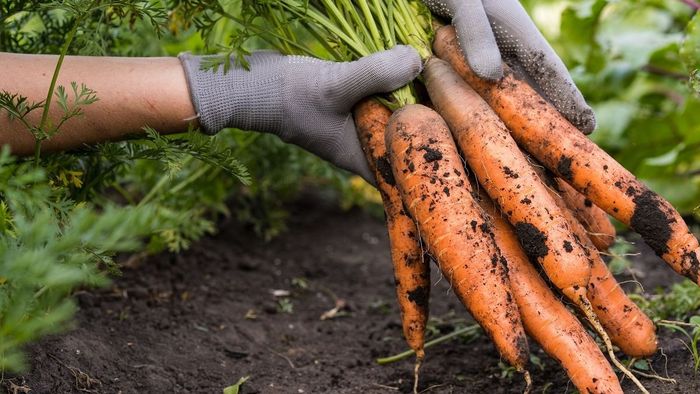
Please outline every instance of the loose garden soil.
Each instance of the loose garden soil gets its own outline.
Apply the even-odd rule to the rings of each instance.
[[[155,255],[124,268],[122,275],[107,289],[84,291],[76,295],[80,306],[74,330],[45,339],[29,348],[30,371],[25,375],[4,381],[5,390],[31,389],[31,393],[218,393],[244,376],[250,376],[240,393],[382,393],[411,392],[413,364],[410,359],[385,366],[376,365],[375,358],[405,351],[395,299],[387,236],[383,222],[359,210],[343,212],[330,202],[314,196],[308,196],[292,206],[289,231],[267,244],[231,219],[221,223],[219,234],[202,240],[185,253]],[[518,374],[509,378],[499,366],[499,356],[484,335],[472,341],[456,340],[428,348],[419,389],[432,393],[520,393],[525,386]],[[677,384],[643,379],[651,393],[700,393],[700,379],[693,372],[691,355],[677,337],[665,331],[659,335],[664,355],[656,355],[653,365],[659,373],[677,379]],[[444,334],[453,331],[459,318],[470,319],[449,289],[448,283],[434,270],[430,313],[443,321],[433,326]],[[646,247],[640,247],[641,255],[633,258],[638,278],[648,290],[680,279]],[[562,369],[533,345],[533,352],[544,361],[544,368],[532,367],[535,392],[562,393],[575,391]],[[339,304],[346,304],[335,317],[321,320],[321,316]],[[637,392],[628,381],[622,382],[626,392]]]

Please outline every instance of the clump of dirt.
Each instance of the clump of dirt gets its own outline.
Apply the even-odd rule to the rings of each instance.
[[[547,239],[546,235],[530,223],[524,222],[518,222],[515,226],[516,233],[524,250],[530,259],[535,261],[539,258],[545,257],[549,252],[546,242]]]
[[[573,247],[571,242],[567,240],[566,240],[563,242],[563,246],[565,250],[567,253],[571,253],[573,251]]]
[[[519,178],[519,174],[518,174],[508,167],[506,166],[502,168],[504,172],[508,178],[516,179]]]
[[[421,286],[408,292],[408,300],[420,306],[425,306],[429,304],[430,288],[425,286]]]
[[[686,253],[682,256],[684,267],[686,267],[683,273],[690,279],[697,284],[700,277],[700,262],[697,255],[695,251],[691,251]]]
[[[438,150],[430,147],[430,146],[425,145],[418,149],[426,152],[423,156],[427,163],[434,162],[434,161],[441,160],[443,157],[442,153]]]
[[[557,164],[557,171],[562,178],[568,181],[573,181],[573,173],[571,168],[572,160],[571,158],[566,156],[562,156]]]
[[[247,229],[232,221],[221,222],[219,235],[202,240],[185,253],[151,256],[137,266],[127,267],[108,289],[80,292],[77,296],[79,307],[75,330],[43,340],[29,348],[30,371],[24,376],[4,377],[0,391],[25,387],[33,393],[84,393],[86,389],[99,393],[217,393],[243,376],[250,376],[241,393],[411,393],[414,361],[410,359],[384,366],[376,365],[375,358],[397,354],[407,349],[402,333],[384,222],[359,211],[342,212],[323,199],[307,195],[292,208],[290,231],[269,243],[261,242]],[[524,386],[519,375],[499,367],[499,356],[487,337],[482,335],[472,340],[455,340],[426,349],[427,357],[421,370],[420,390],[430,393],[522,393]],[[654,369],[678,380],[678,385],[643,379],[649,390],[655,393],[700,392],[700,380],[693,374],[692,357],[683,344],[666,331],[659,332],[662,352],[652,358]],[[431,329],[442,335],[452,332],[459,324],[473,323],[435,267],[430,297]],[[535,392],[569,393],[574,389],[562,369],[531,342],[531,353],[543,361],[542,367],[531,365]],[[635,276],[647,289],[669,285],[678,277],[646,247],[640,244],[641,255],[634,257]],[[622,383],[626,393],[637,393],[627,379]],[[348,306],[334,314],[326,313],[341,303]],[[334,317],[321,320],[322,315]]]
[[[661,203],[655,193],[649,190],[647,190],[634,198],[635,205],[635,209],[630,223],[632,228],[641,235],[650,247],[660,256],[668,252],[668,241],[671,237],[672,231],[667,214],[662,210]]]
[[[376,166],[378,171],[381,175],[383,179],[388,185],[395,186],[396,184],[391,164],[387,154],[377,159]]]

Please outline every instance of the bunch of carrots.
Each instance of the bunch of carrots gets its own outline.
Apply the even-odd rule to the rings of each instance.
[[[621,386],[610,362],[646,392],[640,382],[615,356],[615,347],[631,357],[647,357],[657,352],[657,342],[654,323],[626,296],[600,256],[616,238],[609,214],[638,233],[677,272],[698,283],[700,245],[672,205],[650,190],[564,118],[559,112],[504,63],[504,78],[494,83],[477,78],[463,58],[452,27],[442,27],[433,33],[430,17],[419,1],[324,0],[304,2],[283,0],[262,5],[257,11],[279,28],[268,39],[286,53],[299,53],[299,47],[288,47],[295,40],[287,23],[300,23],[320,44],[300,53],[320,56],[312,49],[322,47],[335,60],[351,60],[401,43],[415,46],[425,61],[421,81],[430,96],[421,103],[411,86],[384,97],[368,98],[353,109],[359,137],[384,202],[404,335],[417,357],[416,374],[423,358],[430,286],[430,258],[435,261],[462,303],[493,341],[501,356],[525,376],[527,383],[528,335],[563,366],[575,386],[583,393],[622,393]],[[590,327],[603,343],[602,351],[585,326]],[[573,308],[568,308],[559,300],[562,294]],[[537,266],[541,267],[546,279],[540,276]]]

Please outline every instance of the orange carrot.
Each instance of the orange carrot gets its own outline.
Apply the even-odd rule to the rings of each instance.
[[[594,311],[586,293],[591,271],[590,262],[581,246],[572,233],[568,222],[542,182],[518,147],[504,124],[484,100],[462,80],[449,64],[439,59],[431,59],[425,66],[424,75],[432,102],[448,123],[472,169],[488,194],[494,197],[515,229],[526,253],[541,264],[550,279],[584,314],[606,345],[611,361],[644,391],[640,382],[614,355],[612,342]]]
[[[540,277],[537,271],[530,263],[517,238],[513,227],[504,219],[488,197],[482,193],[480,203],[493,222],[495,240],[503,256],[507,260],[508,272],[511,283],[518,283],[513,288],[513,293],[521,314],[522,320],[528,335],[541,345],[544,351],[560,363],[578,390],[583,393],[623,393],[618,379],[597,345],[577,319],[559,300]]]
[[[640,234],[653,250],[679,273],[698,283],[700,275],[700,245],[679,214],[668,202],[649,189],[618,163],[579,131],[523,80],[519,79],[508,67],[504,65],[504,78],[497,82],[482,80],[472,72],[461,53],[452,27],[444,27],[437,31],[434,43],[434,50],[439,57],[449,62],[454,68],[489,104],[504,122],[519,145],[524,148],[558,176],[566,181],[598,206]]]
[[[554,285],[577,304],[585,297],[590,274],[590,264],[584,252],[573,236],[568,223],[541,181],[503,123],[483,99],[461,79],[449,64],[439,59],[433,58],[425,65],[424,76],[432,102],[448,124],[471,169],[487,193],[499,206],[509,222],[513,224],[525,251],[532,260],[540,263]]]
[[[651,320],[625,293],[598,254],[597,249],[591,252],[593,261],[592,274],[587,293],[593,307],[603,326],[610,336],[613,343],[629,356],[634,357],[648,357],[657,352],[657,341],[655,325]]]
[[[419,363],[424,357],[425,331],[429,310],[430,272],[429,259],[425,258],[420,243],[416,226],[412,218],[405,211],[394,179],[386,149],[384,134],[387,123],[392,112],[374,99],[366,99],[357,104],[354,109],[354,118],[359,138],[369,165],[374,174],[384,205],[391,248],[391,256],[394,269],[397,297],[399,301],[404,336],[408,344],[415,352]]]
[[[386,130],[386,143],[391,159],[395,179],[405,205],[411,215],[417,221],[422,238],[458,297],[491,338],[504,359],[519,370],[524,370],[528,357],[528,346],[517,307],[512,300],[512,292],[499,251],[493,241],[492,229],[483,212],[470,194],[470,189],[463,165],[446,124],[438,114],[423,105],[409,105],[393,113]]]
[[[567,183],[561,179],[557,179],[557,184],[560,194],[567,206],[574,214],[578,220],[584,227],[590,239],[599,250],[604,251],[608,249],[614,243],[616,235],[616,231],[607,214]]]
[[[587,252],[592,265],[592,272],[587,291],[588,297],[598,318],[614,344],[620,348],[627,355],[633,357],[647,357],[653,355],[657,350],[656,327],[649,317],[629,298],[617,282],[588,236],[584,227],[567,207],[566,203],[560,195],[564,195],[557,188],[558,182],[549,174],[542,169],[537,169],[540,176],[551,187],[550,192],[556,203],[562,210],[571,227],[574,234]]]

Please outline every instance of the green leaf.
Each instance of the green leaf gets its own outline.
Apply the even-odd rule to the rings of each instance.
[[[643,8],[635,12],[631,12],[614,24],[610,24],[601,29],[599,39],[606,50],[608,56],[613,56],[616,61],[621,61],[635,69],[645,66],[656,51],[669,45],[680,42],[682,35],[678,33],[669,33],[665,30],[672,24],[671,16],[663,12],[647,8]]]
[[[592,136],[595,142],[607,148],[618,149],[623,148],[628,144],[624,134],[630,123],[637,115],[638,107],[635,103],[621,100],[611,100],[599,103],[593,106],[597,121],[597,130]]]
[[[661,288],[657,290],[655,294],[649,297],[638,299],[640,307],[654,320],[670,319],[677,320],[684,320],[691,316],[695,316],[700,308],[700,288],[693,282],[687,279],[682,282],[675,284],[669,289]],[[667,322],[665,323],[661,322],[658,324],[686,335],[688,333],[681,327],[675,324]]]
[[[689,81],[690,87],[696,92],[700,92],[700,70],[696,69],[694,69],[690,72]]]
[[[689,72],[696,72],[700,66],[700,14],[696,14],[688,24],[685,30],[685,36],[680,51],[680,55]]]
[[[567,43],[566,47],[562,49],[566,52],[568,58],[575,61],[580,64],[586,64],[592,51],[596,50],[598,45],[595,37],[601,14],[608,2],[605,0],[584,0],[572,4],[562,13],[560,31],[561,39]]]
[[[56,103],[62,108],[64,112],[68,112],[68,97],[65,91],[65,87],[62,85],[58,85],[55,92],[56,100],[57,98]]]
[[[637,360],[633,365],[635,369],[642,371],[649,371],[650,369],[649,365],[647,361],[648,360]]]
[[[242,385],[250,379],[250,376],[244,376],[246,377],[242,377],[234,384],[225,388],[224,387],[223,394],[239,394],[240,389]]]
[[[659,156],[647,158],[644,162],[645,165],[654,166],[668,166],[676,162],[678,158],[680,152],[686,147],[686,143],[680,143],[675,147],[671,150],[664,154]]]
[[[679,134],[683,137],[683,140],[686,144],[691,145],[700,143],[700,99],[693,94],[686,99],[684,104],[680,111],[674,114],[673,121]]]

